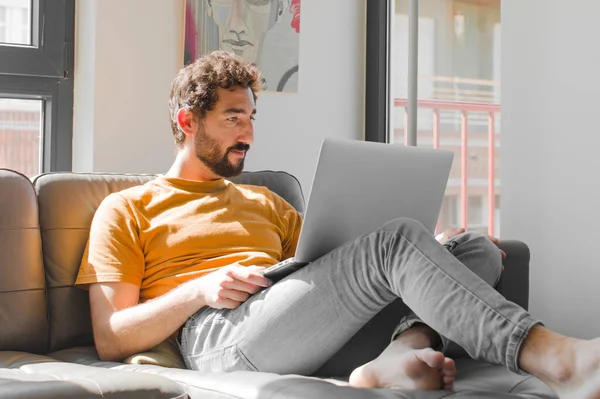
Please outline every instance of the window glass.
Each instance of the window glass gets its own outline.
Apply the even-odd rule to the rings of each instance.
[[[32,177],[40,173],[41,149],[42,137],[42,100],[25,100],[0,98],[0,168],[6,168],[15,170]]]
[[[16,45],[31,45],[31,23],[32,17],[31,15],[32,9],[30,0],[0,0],[0,43]]]
[[[448,149],[456,153],[438,226],[439,231],[451,227],[470,227],[492,234],[498,235],[500,184],[498,176],[501,135],[500,116],[501,93],[500,88],[500,0],[419,0],[419,7],[417,144],[421,146]],[[394,99],[391,114],[391,128],[389,142],[401,145],[405,143],[405,132],[408,126],[406,109],[408,94],[409,0],[392,0],[394,11],[391,20],[391,92]]]

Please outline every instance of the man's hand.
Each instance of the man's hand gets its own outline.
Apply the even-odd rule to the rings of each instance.
[[[443,244],[453,237],[466,231],[464,228],[458,228],[454,229],[448,229],[443,232],[439,234],[435,237],[437,241]],[[498,246],[499,242],[498,238],[491,235],[486,235],[492,242]],[[502,260],[506,258],[506,253],[502,250],[500,250],[502,256]]]
[[[446,243],[449,239],[459,234],[463,234],[466,230],[463,228],[456,228],[454,229],[447,229],[443,232],[435,236],[436,240],[442,244]]]
[[[487,235],[487,236],[492,242],[498,246],[499,244],[499,239],[491,235]],[[503,261],[506,257],[506,253],[502,250],[500,250],[502,257]]]
[[[246,267],[234,265],[225,267],[196,280],[200,290],[201,295],[206,306],[217,309],[234,309],[238,307],[252,295],[258,292],[265,287],[270,287],[273,283],[260,273],[265,267],[253,266]]]

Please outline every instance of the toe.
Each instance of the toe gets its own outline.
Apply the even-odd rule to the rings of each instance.
[[[442,368],[442,372],[444,376],[455,376],[457,372],[456,367],[454,360],[449,358],[445,358],[443,364]]]
[[[354,387],[359,388],[374,388],[378,387],[378,382],[376,376],[369,368],[369,363],[354,370],[351,374],[349,378],[349,384]]]
[[[424,363],[428,365],[429,367],[437,369],[442,369],[444,365],[444,355],[440,352],[435,351],[430,348],[425,348],[427,349],[419,350],[414,352],[415,356]]]
[[[453,384],[455,380],[455,378],[453,377],[444,376],[443,379],[443,383],[446,384]]]
[[[455,377],[453,376],[444,376],[442,380],[442,389],[445,390],[452,390],[454,387]]]

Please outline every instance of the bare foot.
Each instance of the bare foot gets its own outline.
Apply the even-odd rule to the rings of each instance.
[[[584,340],[568,337],[552,331],[542,326],[536,325],[531,329],[522,345],[518,358],[519,368],[537,377],[554,389],[561,399],[600,399],[600,338],[592,340]]]
[[[600,399],[600,339],[586,340],[567,339],[564,345],[564,351],[553,359],[550,364],[551,370],[550,377],[546,382],[549,386],[555,390],[561,399]]]
[[[452,390],[456,374],[456,369],[453,359],[445,358],[442,353],[429,348],[421,349],[414,349],[392,342],[381,355],[372,361],[354,370],[349,381],[351,386],[365,388],[385,388],[419,390],[435,390],[439,389]]]

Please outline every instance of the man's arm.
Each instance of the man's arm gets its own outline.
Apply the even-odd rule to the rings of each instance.
[[[234,309],[264,287],[270,286],[271,282],[258,273],[265,268],[255,267],[228,266],[210,274],[185,283],[166,294],[145,303],[139,304],[139,287],[129,283],[98,283],[90,285],[90,299],[92,322],[96,347],[101,359],[109,361],[119,361],[133,354],[147,350],[157,345],[173,334],[187,319],[204,306]]]
[[[129,283],[99,283],[90,285],[90,298],[92,322],[96,347],[101,360],[119,361],[132,354],[147,350],[157,345],[175,332],[188,318],[204,305],[198,297],[185,284],[161,297],[143,304],[138,304],[139,296],[139,287]]]

